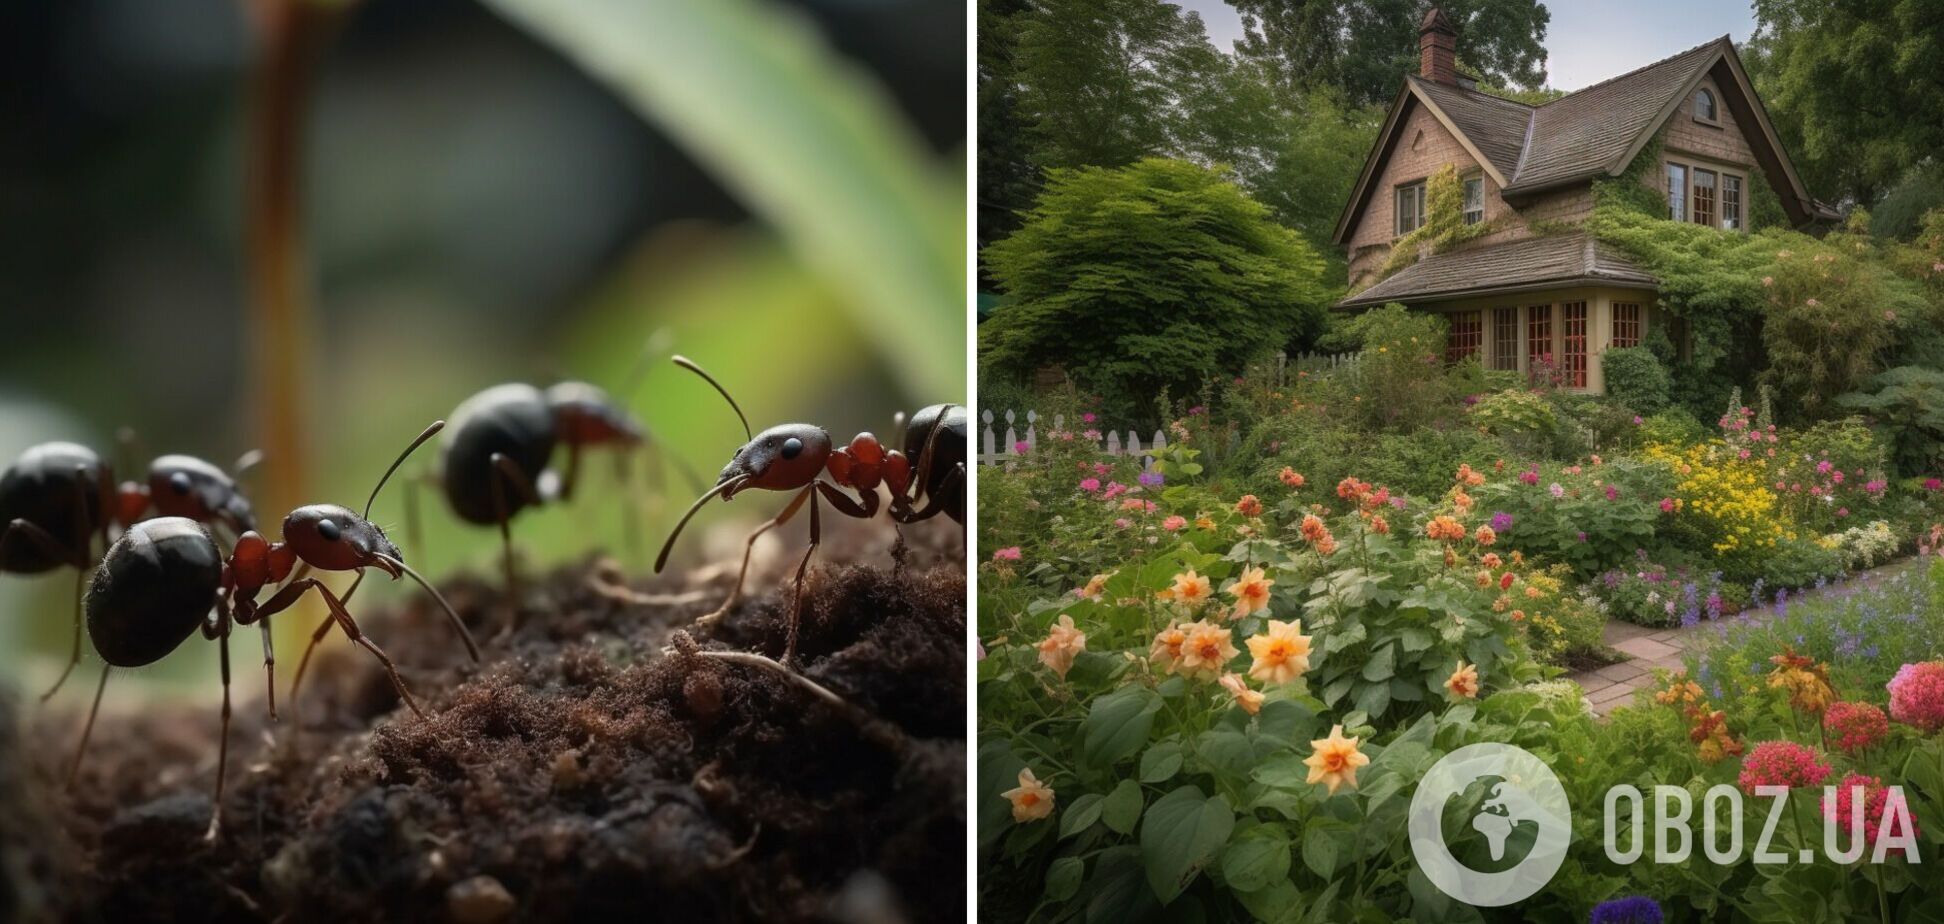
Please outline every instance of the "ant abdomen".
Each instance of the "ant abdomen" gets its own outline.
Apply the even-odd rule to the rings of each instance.
[[[161,517],[132,524],[108,549],[89,584],[84,604],[89,637],[103,660],[114,667],[137,667],[155,662],[175,649],[201,626],[214,605],[222,585],[224,558],[205,526],[185,517]]]
[[[528,486],[513,487],[501,484],[496,505],[495,480],[504,478],[492,457],[502,455],[530,478],[537,477],[546,467],[557,443],[555,420],[547,399],[538,388],[523,384],[505,384],[489,388],[466,400],[455,410],[441,442],[440,473],[442,491],[455,514],[474,525],[495,525],[526,507],[534,490]]]
[[[21,574],[38,574],[66,566],[79,566],[85,559],[92,535],[104,528],[111,506],[113,477],[94,450],[71,442],[49,442],[30,447],[0,475],[0,532],[15,520],[23,520],[53,538],[60,549],[10,533],[0,536],[0,571]]]
[[[942,404],[924,407],[913,415],[905,432],[903,452],[912,465],[918,465],[929,442],[933,456],[926,470],[922,496],[930,498],[944,506],[944,512],[955,521],[964,522],[964,467],[969,444],[968,419],[964,405]]]

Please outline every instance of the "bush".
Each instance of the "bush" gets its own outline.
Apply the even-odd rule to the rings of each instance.
[[[1491,393],[1479,399],[1471,409],[1472,420],[1486,432],[1501,439],[1522,455],[1550,456],[1560,436],[1561,424],[1552,404],[1540,395],[1529,390],[1516,388]]]
[[[1632,559],[1636,551],[1653,543],[1661,511],[1657,506],[1667,487],[1667,477],[1656,467],[1626,461],[1586,465],[1531,464],[1516,474],[1490,481],[1474,490],[1480,515],[1500,531],[1510,545],[1528,554],[1571,565],[1580,575],[1590,575]]]
[[[1603,353],[1602,364],[1608,395],[1641,415],[1655,414],[1666,407],[1670,399],[1671,381],[1667,370],[1651,351],[1643,347],[1612,348]]]
[[[1192,395],[1208,378],[1232,376],[1256,356],[1320,328],[1325,294],[1320,282],[1323,262],[1298,234],[1277,224],[1221,172],[1176,160],[1149,159],[1118,169],[1089,168],[1049,170],[1047,186],[1019,230],[985,249],[986,267],[1010,300],[979,329],[982,365],[1020,376],[1049,365],[1063,367],[1077,384],[1104,397],[1106,411],[1117,421],[1150,422],[1154,396],[1165,390]]]
[[[1910,366],[1900,366],[1879,374],[1871,380],[1866,391],[1849,393],[1838,399],[1839,406],[1867,414],[1891,450],[1897,471],[1906,476],[1935,473],[1944,468],[1944,371]]]
[[[1685,447],[1704,442],[1709,436],[1707,429],[1695,415],[1683,408],[1673,407],[1643,419],[1639,436],[1642,445],[1659,444],[1674,447]]]

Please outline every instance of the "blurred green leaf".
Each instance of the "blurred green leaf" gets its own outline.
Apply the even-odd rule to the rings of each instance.
[[[554,44],[676,138],[748,204],[781,231],[796,252],[855,296],[848,306],[912,391],[950,401],[964,392],[965,250],[962,184],[937,167],[877,84],[839,57],[803,22],[773,4],[744,0],[488,0],[488,5]]]

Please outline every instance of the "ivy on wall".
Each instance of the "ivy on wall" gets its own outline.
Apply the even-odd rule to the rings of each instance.
[[[1423,225],[1394,241],[1389,255],[1373,277],[1373,284],[1417,262],[1423,252],[1442,253],[1458,245],[1498,230],[1501,224],[1498,218],[1467,225],[1463,219],[1463,185],[1454,166],[1448,163],[1426,179],[1426,215]]]

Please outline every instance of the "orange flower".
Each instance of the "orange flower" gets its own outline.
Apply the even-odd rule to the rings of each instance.
[[[1481,562],[1487,567],[1493,569],[1497,569],[1502,566],[1503,561],[1497,553],[1488,553],[1482,557]]]
[[[1359,768],[1369,763],[1369,757],[1359,750],[1359,738],[1344,738],[1342,725],[1334,725],[1328,738],[1312,740],[1313,754],[1303,761],[1310,768],[1307,779],[1309,784],[1324,783],[1333,796],[1341,786],[1346,784],[1353,788],[1357,787],[1356,774]]]
[[[1455,698],[1476,698],[1479,691],[1479,679],[1475,666],[1467,664],[1461,659],[1453,673],[1445,683],[1445,687]]]
[[[1329,535],[1329,530],[1322,520],[1313,514],[1306,514],[1300,524],[1300,532],[1305,540],[1314,543]]]
[[[1483,474],[1472,469],[1468,463],[1461,463],[1458,469],[1456,477],[1457,482],[1464,485],[1476,486],[1484,484],[1485,478]]]
[[[1275,584],[1274,580],[1266,578],[1264,568],[1257,567],[1246,569],[1234,584],[1226,590],[1236,601],[1231,618],[1238,619],[1267,608],[1269,599],[1269,588]]]
[[[1497,536],[1496,532],[1490,525],[1481,525],[1474,533],[1473,539],[1480,545],[1489,546],[1495,543]]]
[[[1244,494],[1235,506],[1236,511],[1246,517],[1256,517],[1261,515],[1263,508],[1258,498],[1252,494]]]
[[[1053,813],[1055,805],[1055,794],[1052,788],[1039,781],[1034,775],[1030,768],[1022,768],[1018,777],[1019,786],[1000,794],[1011,802],[1013,817],[1016,823],[1025,823],[1045,819]]]
[[[1315,547],[1319,554],[1326,557],[1333,554],[1337,547],[1337,543],[1332,536],[1326,535],[1316,543]]]
[[[1071,667],[1077,655],[1086,650],[1086,636],[1075,627],[1070,615],[1061,614],[1056,624],[1052,626],[1047,637],[1038,646],[1039,660],[1063,679]]]
[[[1177,666],[1177,672],[1187,676],[1211,679],[1217,677],[1229,660],[1233,659],[1240,651],[1233,645],[1230,632],[1226,627],[1197,621],[1185,626],[1187,637],[1181,649],[1181,660]]]
[[[1515,609],[1510,614],[1511,620],[1515,622],[1523,621],[1525,618],[1525,614],[1523,610]]]
[[[1196,521],[1196,526],[1201,529],[1206,530],[1213,530],[1216,526],[1215,522],[1210,518],[1206,516],[1201,516]]]
[[[1310,669],[1311,636],[1301,635],[1301,620],[1284,621],[1270,620],[1264,633],[1247,639],[1246,643],[1253,661],[1249,671],[1250,676],[1266,683],[1282,684],[1294,680]]]
[[[1468,513],[1472,508],[1475,502],[1473,498],[1461,489],[1454,492],[1453,499],[1454,505],[1460,513]]]
[[[1465,529],[1457,520],[1449,516],[1439,515],[1427,524],[1426,532],[1429,537],[1436,540],[1453,541],[1461,539],[1465,536]]]
[[[1151,644],[1150,660],[1161,672],[1173,672],[1183,657],[1183,649],[1187,640],[1187,634],[1180,625],[1171,625],[1158,633]]]
[[[1087,599],[1099,599],[1104,592],[1105,585],[1111,574],[1095,574],[1085,586],[1077,591],[1078,596]]]
[[[1241,677],[1234,673],[1226,673],[1219,680],[1220,684],[1231,693],[1238,705],[1251,715],[1257,714],[1266,697],[1264,693],[1248,688]]]
[[[1384,517],[1380,516],[1373,516],[1370,521],[1369,526],[1371,532],[1378,534],[1388,534],[1390,531],[1390,526]]]
[[[1361,502],[1371,492],[1371,485],[1352,477],[1348,477],[1339,482],[1336,490],[1339,497],[1346,500],[1353,500]]]
[[[1290,467],[1285,466],[1282,470],[1279,477],[1284,485],[1292,489],[1300,489],[1306,482],[1305,477]]]
[[[1206,601],[1212,593],[1212,588],[1208,578],[1198,574],[1192,568],[1173,577],[1173,586],[1161,592],[1168,595],[1164,598],[1185,604],[1198,604]]]

